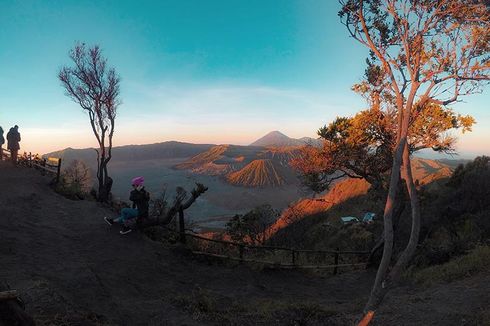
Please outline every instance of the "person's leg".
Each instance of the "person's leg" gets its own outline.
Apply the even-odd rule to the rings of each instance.
[[[111,225],[114,223],[124,223],[124,219],[125,221],[127,218],[128,210],[130,210],[130,208],[122,208],[119,217],[114,219],[113,218],[105,217],[104,218],[104,219],[107,223]]]
[[[124,216],[126,215],[126,210],[129,208],[122,208],[120,214],[118,218],[114,219],[114,222],[119,223],[124,220]]]
[[[121,216],[113,221],[116,222],[123,224],[129,219],[134,218],[138,216],[138,211],[137,209],[129,208],[123,208],[121,211]]]
[[[122,219],[120,222],[122,225],[123,226],[121,231],[119,232],[124,235],[132,231],[132,228],[128,226],[126,222],[130,219],[132,219],[137,218],[138,214],[138,210],[136,209],[131,208],[127,208],[122,215],[123,218]]]
[[[11,151],[12,159],[13,164],[17,164],[17,162],[18,150],[13,150]]]

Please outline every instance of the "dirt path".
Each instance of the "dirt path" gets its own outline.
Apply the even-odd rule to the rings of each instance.
[[[369,275],[343,275],[352,282],[339,287],[336,282],[298,272],[255,271],[246,267],[229,267],[212,265],[196,260],[150,240],[138,232],[133,232],[126,236],[120,236],[117,227],[108,227],[101,218],[112,213],[95,203],[88,201],[71,201],[53,192],[48,185],[49,178],[40,176],[39,171],[23,168],[14,168],[0,161],[0,277],[22,293],[28,311],[40,322],[59,319],[60,324],[65,319],[69,325],[95,325],[96,321],[119,325],[197,325],[195,312],[185,306],[186,302],[192,306],[193,296],[206,296],[217,302],[246,304],[255,300],[312,302],[325,305],[336,304],[345,306],[342,310],[356,310],[357,306],[349,303],[353,289],[363,295],[367,293],[369,285],[359,288],[359,283],[368,283]]]
[[[121,237],[117,227],[108,227],[101,218],[112,212],[92,201],[71,201],[53,192],[48,185],[49,179],[33,169],[14,168],[4,162],[0,162],[0,277],[21,293],[28,311],[40,325],[347,325],[352,324],[366,301],[373,278],[373,272],[345,273],[335,277],[322,277],[302,272],[255,270],[245,266],[228,267],[197,260],[173,248],[167,248],[137,232]],[[396,290],[379,313],[378,325],[437,325],[437,320],[445,320],[444,325],[473,325],[460,322],[466,319],[463,309],[488,298],[490,277],[482,276],[471,283],[457,284],[449,290],[442,286],[415,293],[402,289]],[[465,300],[464,288],[468,286],[473,289],[470,295],[474,300]],[[486,288],[479,286],[480,282],[486,282]]]

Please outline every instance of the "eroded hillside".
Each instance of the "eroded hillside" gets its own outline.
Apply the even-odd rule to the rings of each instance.
[[[288,226],[288,225],[311,215],[326,211],[336,205],[356,197],[366,195],[370,186],[364,179],[345,179],[336,183],[329,191],[322,195],[314,198],[304,198],[293,204],[283,211],[280,217],[269,230],[269,236],[271,236],[281,229]],[[434,160],[415,158],[412,161],[412,170],[414,178],[419,185],[427,185],[437,180],[449,177],[452,173],[452,168],[446,164]],[[361,208],[355,211],[355,213],[367,212],[368,208],[363,209]]]
[[[248,146],[226,145],[218,145],[203,153],[198,154],[185,162],[177,165],[176,168],[188,170],[193,173],[217,176],[221,177],[228,182],[235,185],[249,187],[275,187],[289,185],[298,185],[298,180],[295,173],[289,164],[291,160],[297,156],[299,147],[270,147]]]

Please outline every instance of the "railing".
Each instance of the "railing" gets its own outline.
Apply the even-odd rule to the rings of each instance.
[[[367,262],[357,263],[341,263],[342,256],[367,256],[371,253],[368,251],[352,251],[336,249],[337,250],[310,250],[273,246],[254,245],[241,242],[237,242],[208,238],[198,234],[186,232],[185,226],[183,212],[179,212],[179,241],[184,244],[188,245],[187,238],[214,244],[225,247],[231,247],[235,248],[235,255],[230,255],[230,250],[224,250],[227,254],[213,252],[203,249],[203,246],[198,246],[199,250],[192,250],[193,254],[235,261],[242,263],[254,263],[270,265],[276,268],[291,269],[331,269],[334,275],[338,273],[339,268],[366,266]],[[334,261],[330,264],[320,264],[302,263],[301,256],[312,256],[310,255],[320,256],[323,262],[328,255]],[[279,255],[280,261],[275,261],[259,258],[277,258],[276,252],[282,252],[287,254]],[[256,251],[252,258],[246,257],[246,252]],[[267,254],[263,253],[272,253],[272,256]]]
[[[51,158],[53,157],[45,158],[41,158],[36,155],[34,157],[30,151],[27,155],[24,151],[23,155],[17,154],[18,165],[21,165],[34,168],[41,170],[43,174],[48,173],[52,174],[56,176],[56,183],[59,183],[61,172],[61,166],[62,162],[61,158]],[[10,150],[6,149],[3,149],[3,156],[6,158],[11,159],[12,154]]]
[[[5,160],[7,156],[9,159],[11,156],[10,150],[3,148],[2,155],[2,160]]]
[[[44,158],[40,160],[33,160],[32,157],[31,153],[29,153],[29,161],[31,165],[32,166],[40,169],[46,172],[56,175],[56,183],[59,183],[60,179],[61,169],[62,158]]]

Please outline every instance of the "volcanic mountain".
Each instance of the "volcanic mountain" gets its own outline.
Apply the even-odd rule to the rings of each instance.
[[[208,175],[221,176],[229,183],[241,186],[252,187],[274,187],[288,185],[295,185],[298,183],[295,173],[289,165],[290,161],[299,154],[299,146],[295,147],[271,147],[249,146],[227,145],[218,145],[182,163],[175,166],[175,168],[189,170],[195,173]]]
[[[282,171],[276,162],[270,159],[256,159],[247,165],[242,169],[238,171],[230,173],[227,177],[228,181],[233,184],[252,187],[257,186],[264,186],[268,185],[275,186],[280,186],[286,183],[284,177],[287,173],[286,171]]]
[[[272,131],[254,142],[250,146],[276,147],[281,147],[302,146],[308,144],[314,145],[315,146],[322,143],[317,139],[312,138],[308,137],[305,137],[298,139],[291,138],[284,134],[279,131]]]
[[[211,148],[205,152],[201,153],[182,163],[175,166],[175,168],[189,170],[194,173],[217,176],[221,176],[229,183],[240,186],[251,187],[279,187],[291,185],[297,186],[299,182],[295,172],[290,166],[291,160],[299,155],[299,149],[306,144],[317,145],[321,142],[316,139],[305,137],[298,139],[291,138],[278,131],[272,131],[254,142],[248,146],[228,145],[218,145]]]

